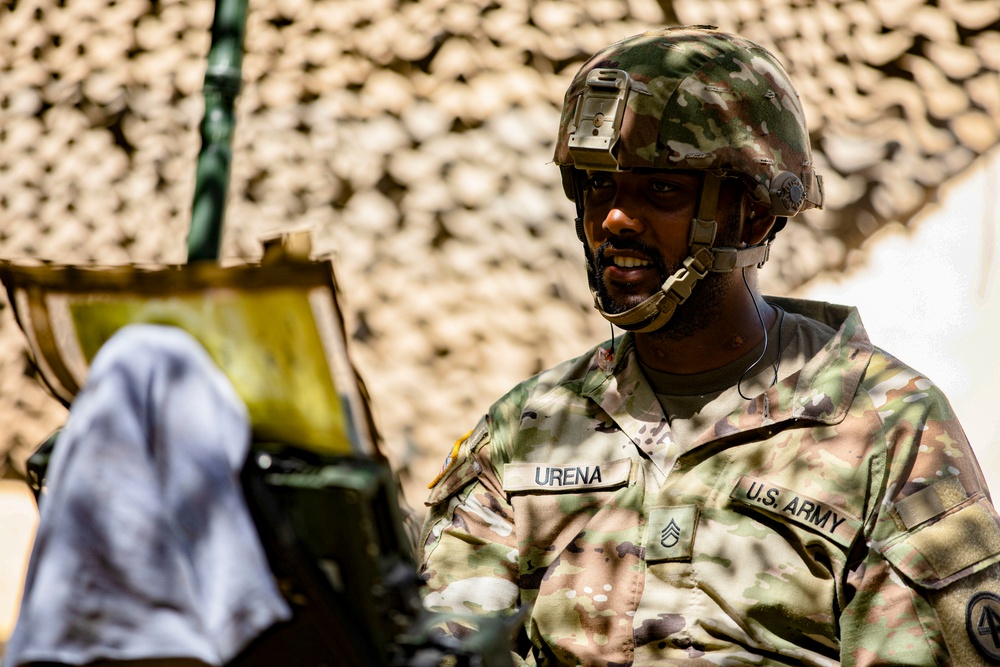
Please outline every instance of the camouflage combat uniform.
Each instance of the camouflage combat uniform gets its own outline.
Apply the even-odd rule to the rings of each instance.
[[[604,345],[522,383],[499,401],[457,450],[430,494],[423,546],[427,606],[442,611],[481,613],[527,607],[528,664],[855,665],[986,664],[970,638],[1000,655],[1000,628],[990,595],[1000,594],[1000,522],[970,447],[944,396],[932,383],[870,343],[856,310],[780,299],[781,307],[823,320],[836,331],[828,345],[794,373],[715,424],[683,450],[672,442],[669,424],[638,364],[631,335],[625,335],[613,363],[600,363]]]

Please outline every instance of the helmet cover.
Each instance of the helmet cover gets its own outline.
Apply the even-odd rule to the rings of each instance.
[[[753,198],[766,205],[774,216],[790,216],[808,208],[823,206],[822,180],[814,171],[808,133],[799,97],[782,65],[769,51],[747,39],[704,26],[686,26],[651,31],[622,40],[598,52],[583,65],[566,91],[554,161],[564,169],[587,169],[617,171],[641,168],[714,171],[742,176]],[[567,196],[575,200],[570,178],[563,178]]]

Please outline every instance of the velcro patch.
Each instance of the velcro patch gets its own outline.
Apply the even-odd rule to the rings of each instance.
[[[916,583],[935,589],[945,585],[949,578],[969,568],[996,562],[1000,553],[1000,518],[988,502],[984,498],[980,502],[967,506],[931,524],[923,526],[888,546],[884,550],[886,557]]]
[[[699,512],[699,508],[695,505],[677,506],[655,508],[651,510],[646,527],[645,552],[645,562],[668,561],[690,561],[692,557]]]
[[[957,476],[952,476],[936,482],[925,488],[897,501],[894,506],[896,512],[903,524],[904,530],[908,530],[960,504],[970,497]]]
[[[841,509],[833,507],[803,494],[765,480],[744,475],[730,494],[730,498],[745,505],[772,513],[782,518],[817,532],[846,548],[850,547],[863,524],[861,520],[846,514]]]
[[[629,481],[632,461],[627,458],[608,462],[581,463],[573,465],[556,465],[529,463],[508,463],[504,465],[504,474],[503,487],[506,492],[531,491],[540,491],[553,492],[579,490],[606,489],[624,485]]]

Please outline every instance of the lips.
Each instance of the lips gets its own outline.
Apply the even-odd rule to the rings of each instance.
[[[603,310],[609,313],[620,313],[636,305],[658,289],[664,280],[664,262],[657,249],[636,239],[621,237],[615,237],[606,240],[591,252],[587,252],[588,264],[588,278]]]
[[[652,253],[652,249],[633,247],[617,247],[606,243],[599,253],[601,260],[602,269],[618,274],[640,274],[650,269],[656,269],[659,264]]]
[[[632,254],[606,254],[601,259],[602,275],[606,285],[616,290],[624,290],[629,293],[636,290],[643,291],[653,289],[659,282],[660,273],[654,260]]]
[[[620,281],[630,282],[640,280],[651,272],[662,273],[663,262],[656,248],[644,243],[637,239],[625,237],[614,237],[606,240],[596,248],[592,256],[598,275]]]

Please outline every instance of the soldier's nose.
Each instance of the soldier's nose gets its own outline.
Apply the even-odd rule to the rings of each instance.
[[[607,233],[614,235],[626,235],[641,234],[644,229],[644,225],[640,219],[631,215],[618,205],[610,209],[603,222],[602,227]]]

